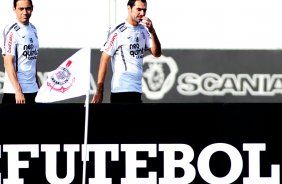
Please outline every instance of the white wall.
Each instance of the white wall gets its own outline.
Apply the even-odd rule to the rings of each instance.
[[[160,38],[163,48],[174,49],[184,48],[185,49],[282,49],[282,0],[180,0],[170,1],[148,0],[148,7],[147,16],[151,18]],[[126,0],[83,0],[70,2],[70,0],[50,0],[46,1],[38,0],[33,0],[34,6],[34,11],[31,20],[37,27],[40,38],[40,44],[42,48],[80,48],[86,46],[93,48],[99,48],[104,42],[105,35],[109,24],[126,18],[127,13]],[[13,0],[0,0],[0,28],[2,28],[7,21],[15,18],[12,9]]]

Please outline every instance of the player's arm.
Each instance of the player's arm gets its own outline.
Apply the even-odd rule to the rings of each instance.
[[[4,55],[3,60],[4,58],[4,66],[5,70],[7,73],[8,77],[11,82],[12,86],[14,87],[15,93],[16,103],[25,103],[25,98],[20,85],[18,80],[15,68],[13,62],[14,64],[14,56],[12,55]]]
[[[38,70],[36,65],[36,70],[35,74],[36,82],[38,86],[39,89],[41,86],[42,85],[37,73],[38,73]]]
[[[160,57],[162,53],[161,49],[161,45],[157,35],[154,29],[152,30],[154,31],[150,32],[152,40],[152,46],[150,50],[151,54],[156,57]]]
[[[104,87],[105,80],[108,66],[109,61],[110,63],[111,56],[107,54],[104,52],[102,52],[100,60],[100,63],[98,72],[97,85],[96,93],[93,97],[91,103],[102,103],[103,99],[103,95]]]
[[[153,26],[153,24],[151,20],[147,17],[143,17],[142,20],[141,24],[142,24],[146,27],[147,27],[148,30],[151,36],[152,41],[150,51],[151,54],[156,57],[160,57],[162,53],[161,46],[161,44],[159,40],[156,32]]]

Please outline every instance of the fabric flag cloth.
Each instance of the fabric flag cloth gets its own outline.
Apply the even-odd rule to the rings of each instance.
[[[91,52],[91,48],[82,48],[70,57],[63,62],[57,69],[48,73],[48,76],[40,88],[35,99],[36,102],[41,103],[47,103],[59,101],[85,95],[89,95],[90,83],[90,70]]]

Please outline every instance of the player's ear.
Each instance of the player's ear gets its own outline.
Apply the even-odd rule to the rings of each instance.
[[[128,12],[129,14],[131,11],[131,7],[129,5],[127,6]]]

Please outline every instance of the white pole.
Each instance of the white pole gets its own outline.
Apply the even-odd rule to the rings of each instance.
[[[83,163],[83,175],[82,184],[85,184],[86,180],[85,182],[86,174],[86,163],[87,149],[87,145],[88,129],[88,122],[89,102],[88,103],[89,99],[89,95],[90,94],[86,95],[86,101],[87,101],[85,105],[85,125],[84,142],[83,149],[82,153],[84,154]]]
[[[85,184],[86,180],[86,168],[87,152],[87,147],[88,131],[88,127],[89,111],[89,100],[90,84],[91,71],[90,69],[89,74],[88,89],[86,94],[85,107],[85,121],[84,138],[84,144],[82,150],[82,155],[84,155],[83,162],[83,171],[82,180],[82,184]],[[91,48],[89,48],[90,52],[89,69],[91,68],[91,64],[90,66],[91,60]]]
[[[109,25],[112,25],[116,24],[116,0],[109,0]]]
[[[109,5],[108,12],[109,10],[108,20],[108,24],[110,27],[111,21],[111,0],[109,0]]]

